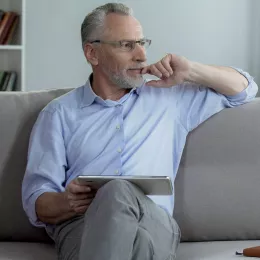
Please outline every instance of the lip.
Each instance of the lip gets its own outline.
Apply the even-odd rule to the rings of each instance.
[[[134,71],[132,72],[137,73],[141,74],[142,68],[138,68],[134,69],[127,69],[130,71]]]

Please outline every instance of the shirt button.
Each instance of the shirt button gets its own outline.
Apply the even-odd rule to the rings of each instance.
[[[122,151],[121,147],[120,149],[119,147],[117,151],[119,152],[117,153],[119,153],[123,152]]]
[[[116,128],[117,129],[119,130],[120,129],[120,125],[117,125]]]
[[[115,170],[115,174],[119,174],[119,170]]]

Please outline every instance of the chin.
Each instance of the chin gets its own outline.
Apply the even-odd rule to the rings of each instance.
[[[142,77],[138,77],[140,78],[131,78],[131,80],[126,80],[126,82],[124,83],[127,83],[123,85],[125,86],[124,88],[130,89],[134,88],[138,88],[141,87],[144,81]]]
[[[126,72],[127,73],[122,73],[121,75],[112,73],[110,74],[108,74],[110,78],[119,88],[124,89],[131,89],[141,87],[141,86],[143,83],[144,82],[143,75],[139,74],[140,75],[130,75]]]

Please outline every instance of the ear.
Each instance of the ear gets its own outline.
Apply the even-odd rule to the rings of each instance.
[[[95,66],[96,65],[98,65],[98,62],[97,51],[92,44],[88,43],[86,45],[85,43],[84,50],[84,54],[86,58],[89,63]]]

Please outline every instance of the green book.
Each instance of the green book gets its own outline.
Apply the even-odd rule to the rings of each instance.
[[[7,86],[11,75],[11,72],[6,72],[6,76],[4,80],[4,82],[2,86],[2,90],[1,88],[2,91],[6,91]]]
[[[0,10],[0,24],[4,16],[5,12],[2,10]]]
[[[1,91],[5,80],[6,74],[6,72],[4,71],[0,71],[0,91]]]
[[[15,84],[17,76],[17,73],[13,71],[12,70],[10,77],[6,88],[5,91],[11,91],[15,90]]]

